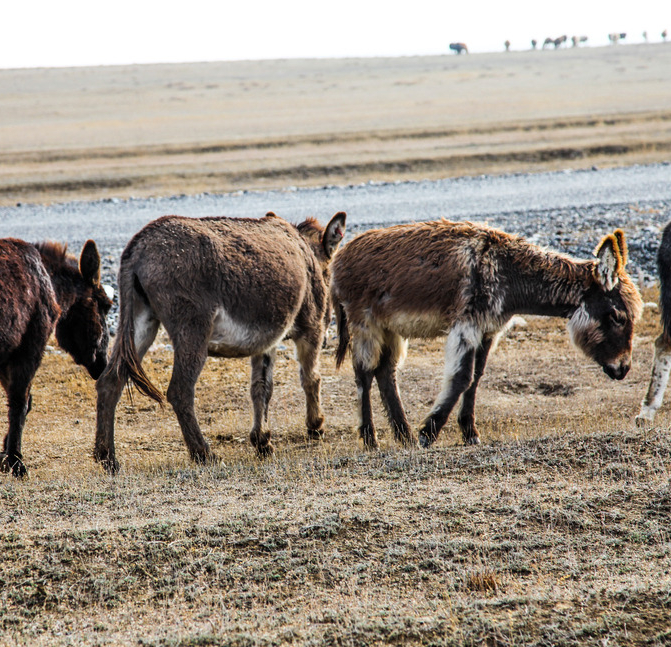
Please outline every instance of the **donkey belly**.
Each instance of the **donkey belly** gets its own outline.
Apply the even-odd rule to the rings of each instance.
[[[220,307],[215,313],[211,335],[208,344],[208,354],[212,356],[227,357],[244,357],[263,353],[278,344],[287,334],[293,322],[288,322],[282,327],[271,326],[262,321],[242,321],[233,318],[224,308]]]

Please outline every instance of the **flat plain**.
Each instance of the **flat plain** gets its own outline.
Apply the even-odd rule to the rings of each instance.
[[[353,183],[374,180],[418,179],[493,173],[619,165],[667,160],[671,146],[671,44],[649,45],[390,59],[293,60],[122,67],[0,70],[0,203],[159,195]]]
[[[671,645],[671,409],[664,405],[653,428],[637,429],[632,422],[648,380],[653,340],[659,332],[658,312],[650,305],[636,330],[633,369],[623,382],[613,382],[571,347],[563,320],[531,318],[504,337],[489,362],[476,407],[483,445],[465,449],[452,418],[431,450],[403,449],[393,442],[378,398],[373,402],[382,442],[380,452],[364,452],[356,433],[356,391],[350,366],[335,372],[331,335],[322,355],[322,394],[328,429],[322,442],[307,441],[303,427],[304,403],[291,344],[279,353],[270,417],[277,453],[268,461],[257,460],[248,442],[251,414],[248,361],[209,359],[197,387],[197,411],[205,434],[222,462],[206,467],[190,465],[174,414],[137,395],[123,397],[117,410],[117,446],[122,468],[116,478],[105,475],[92,459],[95,412],[95,385],[66,355],[50,347],[36,379],[23,442],[29,477],[19,482],[3,474],[0,484],[0,645],[266,646],[273,645]],[[60,70],[0,71],[0,195],[5,204],[232,190],[625,164],[669,160],[671,46],[644,46],[408,59],[278,62]],[[413,341],[399,382],[410,421],[417,426],[441,387],[443,340]],[[166,390],[173,356],[163,333],[145,362],[159,388]],[[644,301],[656,302],[656,287],[643,288]]]

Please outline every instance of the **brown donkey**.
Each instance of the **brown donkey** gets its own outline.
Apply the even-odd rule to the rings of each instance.
[[[431,446],[459,398],[463,397],[458,417],[465,444],[479,443],[474,414],[476,390],[495,338],[516,313],[568,317],[568,330],[575,345],[602,366],[609,378],[623,379],[630,367],[634,321],[640,316],[642,304],[637,290],[624,270],[628,254],[621,229],[604,238],[597,249],[597,261],[580,261],[539,248],[518,237],[485,226],[441,221],[394,226],[362,233],[340,251],[332,266],[332,295],[339,330],[338,366],[342,363],[351,340],[352,355],[360,409],[360,433],[367,448],[378,446],[371,413],[370,388],[375,376],[396,439],[405,444],[415,444],[397,388],[395,372],[407,349],[405,338],[447,336],[443,389],[419,431],[419,443],[425,447]]]
[[[55,243],[32,245],[21,240],[7,238],[0,241],[0,381],[7,395],[9,425],[0,459],[0,470],[21,478],[27,473],[21,451],[23,429],[32,399],[30,392],[33,378],[40,364],[49,337],[54,330],[59,345],[71,355],[77,364],[83,365],[94,379],[99,377],[107,363],[108,330],[105,317],[111,306],[111,302],[99,281],[100,271],[100,259],[95,243],[89,239],[83,247],[79,261],[66,253],[66,246]]]
[[[319,356],[329,314],[328,265],[344,235],[346,215],[342,211],[334,216],[324,230],[314,218],[295,226],[271,213],[260,219],[163,217],[150,223],[133,237],[122,254],[119,273],[120,314],[118,331],[109,364],[97,384],[97,431],[94,457],[110,472],[118,471],[114,443],[114,412],[124,386],[130,379],[142,393],[162,403],[162,395],[149,380],[140,364],[162,323],[170,337],[174,348],[174,367],[166,396],[177,416],[191,459],[202,463],[214,457],[201,431],[194,410],[194,387],[208,355],[223,357],[252,357],[251,394],[254,418],[250,439],[260,455],[271,454],[270,432],[263,429],[273,388],[273,370],[277,343],[286,338],[294,340],[307,407],[306,428],[310,437],[320,437],[324,420],[320,404]]]

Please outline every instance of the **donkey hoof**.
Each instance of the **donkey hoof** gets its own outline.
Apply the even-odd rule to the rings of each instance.
[[[422,448],[427,449],[435,442],[435,438],[431,437],[423,432],[420,432],[419,437],[419,444]]]
[[[323,438],[324,432],[323,428],[313,429],[308,428],[307,430],[307,434],[310,440],[320,440]]]
[[[118,473],[120,466],[119,462],[113,457],[110,458],[109,453],[105,450],[106,451],[98,450],[94,450],[94,460],[100,464],[107,473],[113,475]]]
[[[479,445],[481,442],[480,437],[477,435],[471,435],[473,436],[465,437],[464,439],[464,443],[466,446],[471,445]]]
[[[106,473],[110,475],[115,475],[119,472],[120,466],[119,462],[114,458],[107,458],[100,461],[101,464]]]
[[[646,429],[652,428],[654,426],[654,422],[651,418],[641,415],[637,415],[635,418],[635,424],[637,428],[641,428]]]
[[[27,474],[27,470],[21,459],[15,456],[11,456],[3,453],[4,454],[0,454],[0,472],[9,473],[10,471],[15,478],[24,478]]]
[[[193,453],[190,458],[196,463],[200,465],[214,465],[219,463],[218,459],[216,455],[212,452],[208,450],[203,452]]]
[[[271,443],[264,444],[266,445],[256,447],[257,455],[262,459],[269,458],[274,452],[274,448]]]

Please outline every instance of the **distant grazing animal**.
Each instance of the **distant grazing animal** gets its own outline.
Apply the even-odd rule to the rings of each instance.
[[[571,40],[572,42],[572,47],[577,47],[581,44],[587,42],[588,38],[587,36],[572,36]]]
[[[554,43],[554,39],[550,37],[547,37],[544,41],[542,47],[542,49],[546,49],[549,45],[553,45]]]
[[[465,43],[457,42],[453,43],[449,43],[449,49],[456,52],[458,54],[464,53],[468,54],[468,49]]]
[[[531,41],[532,49],[536,50],[535,49],[537,48],[537,44],[538,44],[536,39],[532,39]]]
[[[634,321],[641,315],[642,303],[638,292],[625,270],[627,251],[624,234],[620,229],[602,239],[596,251],[598,260],[579,261],[535,246],[521,238],[481,225],[443,220],[371,230],[356,237],[339,252],[333,264],[331,288],[339,335],[336,362],[341,365],[350,345],[359,401],[360,434],[367,448],[378,447],[371,411],[370,388],[375,377],[395,438],[406,446],[416,444],[397,389],[396,372],[410,337],[431,338],[447,334],[443,388],[419,431],[419,443],[426,448],[435,441],[457,401],[462,398],[458,419],[465,444],[479,444],[474,412],[476,390],[494,341],[516,313],[566,317],[572,342],[601,366],[610,379],[623,379],[630,368]]]
[[[94,379],[99,377],[107,363],[108,332],[106,318],[112,303],[100,282],[100,258],[94,241],[90,240],[83,247],[79,261],[73,256],[67,254],[66,246],[55,243],[30,244],[19,239],[0,239],[0,381],[7,395],[9,425],[0,459],[0,470],[21,478],[27,474],[21,450],[23,428],[32,403],[31,387],[34,376],[41,362],[48,339],[54,330],[59,345],[72,356],[76,363],[84,366]]]
[[[567,35],[563,35],[553,40],[555,49],[559,48],[563,44],[567,41]]]
[[[657,264],[660,283],[660,304],[662,331],[655,341],[654,359],[649,387],[641,405],[640,412],[636,418],[636,423],[640,426],[653,423],[657,411],[661,405],[671,369],[671,222],[665,226],[657,256]]]
[[[344,235],[346,216],[342,211],[334,216],[325,229],[312,217],[295,227],[271,212],[260,219],[162,217],[148,224],[131,239],[121,257],[119,273],[120,318],[109,365],[97,383],[97,432],[94,456],[110,473],[118,470],[114,444],[114,412],[124,386],[130,380],[140,392],[160,403],[164,399],[143,370],[141,362],[162,323],[174,346],[174,366],[166,396],[177,416],[191,458],[199,464],[215,459],[201,431],[194,410],[194,388],[208,355],[223,357],[252,357],[251,395],[255,419],[249,439],[261,457],[273,453],[269,431],[264,431],[273,385],[273,370],[277,345],[284,339],[294,340],[307,407],[307,434],[313,438],[321,438],[324,419],[320,403],[319,356],[330,311],[328,283],[328,266]]]
[[[614,45],[618,44],[620,40],[624,40],[625,39],[627,34],[626,33],[610,33],[608,36],[609,41]]]
[[[511,44],[512,43],[508,40],[507,39],[504,43],[505,50],[506,52],[509,51]]]

